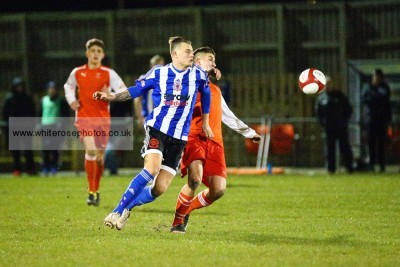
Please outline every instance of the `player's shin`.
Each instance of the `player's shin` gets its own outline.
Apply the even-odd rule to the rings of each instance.
[[[117,212],[121,214],[126,207],[138,196],[140,195],[147,184],[149,182],[153,181],[154,177],[145,169],[143,169],[131,182],[127,189],[123,195],[118,205],[113,211],[113,212]]]
[[[138,206],[148,203],[152,202],[157,198],[153,196],[151,190],[152,192],[152,187],[151,185],[147,185],[142,192],[126,207],[129,211],[130,210],[135,207]]]
[[[186,214],[188,214],[192,211],[196,209],[198,209],[211,205],[213,202],[206,196],[208,192],[208,189],[205,189],[196,196],[192,201],[188,209]]]
[[[175,215],[174,220],[172,225],[174,226],[179,224],[183,224],[184,222],[184,218],[190,206],[191,202],[193,198],[192,196],[189,196],[183,193],[183,188],[182,191],[179,193],[177,201]]]

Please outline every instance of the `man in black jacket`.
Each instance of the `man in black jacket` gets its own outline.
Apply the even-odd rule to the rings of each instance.
[[[352,108],[347,98],[343,93],[332,86],[331,80],[328,76],[325,91],[317,98],[316,113],[319,121],[325,130],[326,136],[326,147],[328,166],[328,172],[334,174],[336,170],[336,142],[338,140],[340,152],[343,157],[344,165],[350,174],[353,170],[353,156],[349,141],[348,125],[350,117],[352,113]]]
[[[12,81],[11,90],[10,94],[7,95],[2,112],[3,120],[9,124],[9,117],[35,117],[35,109],[34,102],[31,96],[27,94],[24,80],[20,77],[15,77]],[[31,145],[32,141],[30,137],[26,137],[20,140],[24,143],[20,144],[21,148],[24,152],[25,160],[25,171],[30,175],[35,175],[36,173],[35,165],[33,157],[33,150],[28,149]],[[13,176],[20,176],[22,171],[20,157],[20,150],[11,150],[12,154],[14,163],[14,167]],[[8,126],[6,126],[6,134],[7,138],[8,138]],[[35,125],[33,123],[31,131]],[[7,139],[8,143],[11,141]]]
[[[369,154],[369,166],[370,170],[374,170],[374,166],[377,162],[380,167],[380,172],[385,172],[385,144],[388,128],[392,120],[392,113],[390,103],[390,89],[388,85],[384,80],[384,75],[382,69],[376,69],[373,73],[371,84],[369,86],[362,94],[362,101],[364,105],[364,119],[367,135]]]

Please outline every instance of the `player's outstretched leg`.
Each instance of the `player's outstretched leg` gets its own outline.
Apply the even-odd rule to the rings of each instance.
[[[128,210],[132,210],[134,207],[146,204],[152,202],[157,198],[153,196],[152,191],[153,186],[151,185],[147,185],[143,190],[140,195],[137,196],[127,207]]]
[[[117,221],[118,221],[129,204],[138,196],[139,196],[147,184],[147,183],[152,181],[155,178],[144,168],[131,182],[127,189],[123,195],[119,203],[113,211],[113,212],[108,215],[104,222],[108,227],[112,228],[117,225]],[[108,226],[111,224],[114,226],[112,227]],[[121,225],[118,226],[122,229]]]
[[[125,227],[125,225],[130,216],[130,212],[134,207],[149,203],[155,200],[156,198],[152,196],[151,190],[153,186],[146,186],[139,196],[136,197],[123,211],[121,215],[116,222],[115,226],[117,230],[120,230]]]

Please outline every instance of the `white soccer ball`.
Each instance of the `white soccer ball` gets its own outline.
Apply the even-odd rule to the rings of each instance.
[[[300,74],[298,83],[301,90],[306,94],[314,94],[322,92],[324,90],[326,83],[326,78],[324,74],[319,70],[314,68],[310,68],[305,70]]]

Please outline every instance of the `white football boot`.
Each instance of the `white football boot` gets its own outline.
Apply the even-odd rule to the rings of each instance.
[[[115,226],[117,230],[120,230],[124,228],[127,221],[130,216],[130,211],[128,209],[124,209],[121,215],[116,222]]]
[[[113,212],[109,214],[104,220],[104,224],[111,229],[115,227],[113,226],[116,226],[117,222],[121,216],[120,214],[116,212]]]

